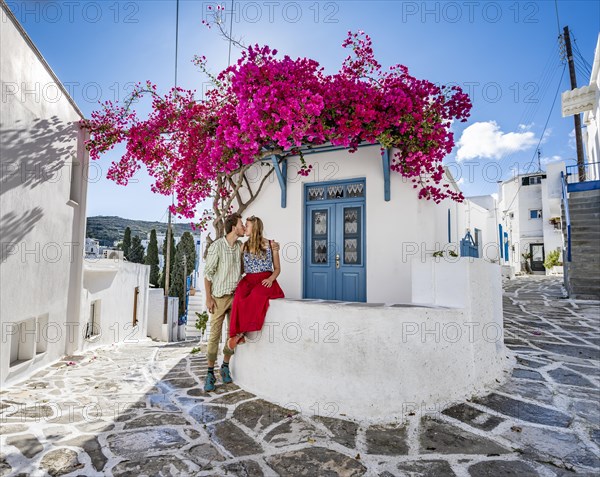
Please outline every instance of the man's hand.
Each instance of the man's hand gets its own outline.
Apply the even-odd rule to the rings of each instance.
[[[273,252],[279,252],[280,250],[280,245],[278,241],[273,240],[271,246],[272,244],[272,248]]]
[[[270,288],[272,286],[274,279],[268,278],[266,279],[265,279],[261,282],[264,287]]]
[[[212,314],[213,313],[216,306],[216,302],[212,295],[209,295],[206,300],[206,305],[208,312]]]

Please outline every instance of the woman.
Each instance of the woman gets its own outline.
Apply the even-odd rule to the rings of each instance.
[[[244,342],[244,332],[258,331],[262,328],[269,304],[270,299],[284,298],[284,294],[276,280],[280,272],[280,262],[278,249],[273,250],[272,241],[263,238],[263,223],[260,218],[252,216],[247,219],[245,235],[249,237],[242,247],[242,264],[244,276],[238,285],[235,291],[230,320],[228,348],[233,349],[239,344]]]

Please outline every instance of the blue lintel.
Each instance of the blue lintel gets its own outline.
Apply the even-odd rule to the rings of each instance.
[[[596,190],[600,189],[600,179],[595,181],[578,182],[572,183],[568,183],[567,188],[568,192],[578,192],[592,190]]]
[[[285,158],[279,163],[277,155],[272,155],[271,160],[277,176],[280,185],[281,191],[281,207],[286,209],[287,195],[287,161]]]
[[[390,149],[386,147],[383,151],[382,157],[384,181],[384,200],[389,202],[391,197],[390,184]]]

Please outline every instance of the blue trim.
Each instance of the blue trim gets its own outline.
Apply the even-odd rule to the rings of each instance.
[[[328,145],[320,145],[314,146],[306,145],[300,148],[303,155],[312,154],[324,153],[337,151],[344,150],[348,151],[351,148],[343,146],[334,146],[330,144]],[[381,147],[379,143],[362,143],[358,145],[358,148],[368,147],[373,146],[377,146]],[[298,154],[290,154],[286,157],[291,157],[298,156]]]
[[[600,180],[596,181],[590,181],[584,182],[568,183],[567,188],[568,192],[578,192],[592,190],[596,190],[600,189]]]
[[[383,168],[384,182],[384,201],[390,201],[391,194],[390,187],[390,148],[384,148],[382,155]]]
[[[448,235],[448,243],[451,243],[451,213],[450,209],[448,209],[447,220],[447,225],[448,231],[447,229]]]
[[[280,185],[281,191],[281,207],[286,209],[287,195],[287,160],[283,159],[281,163],[279,163],[276,155],[272,155],[271,160],[277,176]]]
[[[303,298],[366,302],[366,262],[367,258],[366,205],[366,178],[304,183],[304,217],[303,246],[302,250],[303,260]],[[361,239],[359,254],[361,258],[360,265],[343,264],[344,250],[344,227],[343,210],[349,207],[358,207],[361,211],[361,216],[359,220],[361,232]],[[311,234],[312,220],[312,213],[316,210],[327,210],[328,218],[327,243],[328,262],[324,264],[312,264],[312,238]],[[332,185],[349,184],[362,183],[365,193],[364,197],[341,199],[335,199],[308,201],[308,189],[317,186],[326,188]],[[336,270],[335,263],[335,253],[339,251],[341,268]],[[358,286],[356,297],[351,293],[355,282]],[[345,280],[351,281],[346,284]]]
[[[567,231],[567,262],[571,262],[571,231],[570,214],[568,200],[568,189],[567,178],[561,170],[562,195],[562,199],[565,212],[565,216]]]
[[[503,247],[503,231],[502,224],[499,224],[499,241],[500,257],[501,259],[504,258]]]
[[[316,186],[321,187],[327,187],[331,185],[342,184],[348,184],[361,183],[364,185],[364,199],[366,200],[366,180],[363,178],[359,179],[355,179],[339,180],[319,182],[307,183],[304,184],[304,201],[305,205],[324,204],[339,203],[340,199],[325,199],[321,200],[308,201],[308,189]],[[362,200],[363,198],[349,198],[345,199],[342,199],[343,202],[355,200]]]
[[[504,257],[505,261],[509,262],[509,246],[508,233],[506,232],[503,233],[504,241]]]

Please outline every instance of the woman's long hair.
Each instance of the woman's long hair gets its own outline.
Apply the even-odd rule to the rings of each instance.
[[[252,230],[248,240],[246,243],[246,248],[251,254],[263,256],[265,255],[266,249],[263,245],[263,223],[260,218],[255,216],[251,216],[246,220],[252,223]]]

